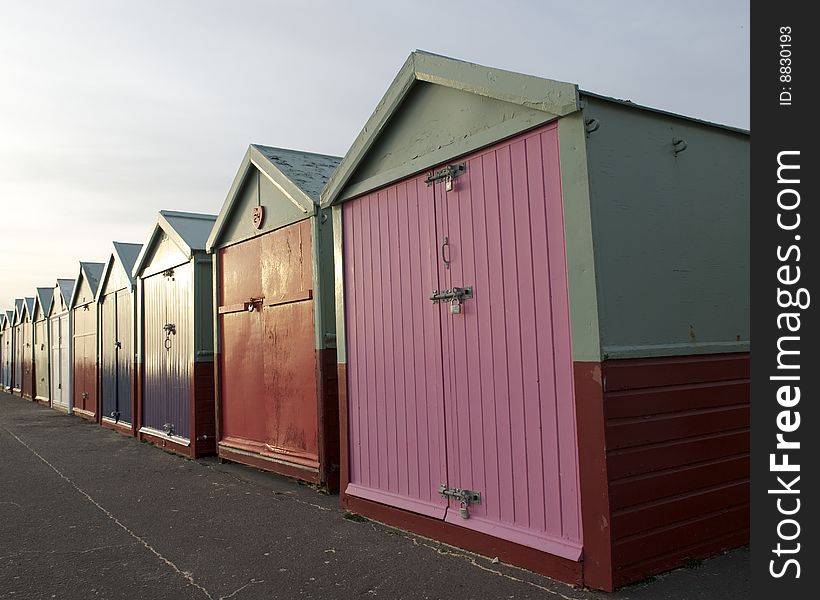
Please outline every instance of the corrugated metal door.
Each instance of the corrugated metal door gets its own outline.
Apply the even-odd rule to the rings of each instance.
[[[117,398],[118,389],[117,382],[117,325],[116,320],[117,310],[115,292],[104,295],[99,306],[100,318],[100,349],[101,391],[102,417],[116,420],[119,416]]]
[[[50,350],[48,340],[48,322],[45,320],[39,320],[34,325],[35,378],[35,393],[37,397],[44,399],[49,399],[49,356]]]
[[[346,323],[348,370],[350,482],[346,493],[438,518],[444,517],[448,502],[436,492],[439,485],[447,480],[446,471],[440,309],[428,300],[432,291],[439,288],[433,187],[427,186],[422,175],[346,203],[343,208]]]
[[[191,291],[193,283],[191,264],[185,264],[143,280],[145,303],[145,374],[143,404],[143,425],[159,432],[171,432],[174,436],[189,439],[190,434],[189,395],[192,354],[192,316]]]
[[[3,339],[2,343],[3,347],[2,366],[2,385],[7,388],[11,386],[11,330],[8,329],[3,332]]]
[[[23,379],[23,362],[24,349],[22,329],[22,325],[18,325],[14,327],[13,344],[14,348],[13,359],[13,367],[14,371],[13,375],[13,385],[14,389],[19,390]]]
[[[445,247],[439,269],[446,289],[472,287],[473,297],[443,310],[444,342],[445,404],[449,487],[481,492],[481,502],[465,507],[451,498],[447,521],[576,560],[581,552],[577,464],[568,304],[557,135],[553,126],[464,158],[466,172],[455,179],[452,191],[446,192],[444,182],[435,185],[439,247]]]
[[[96,415],[97,390],[96,374],[97,368],[97,357],[96,312],[94,303],[74,309],[74,326],[73,345],[74,360],[73,393],[73,407],[85,412],[89,415]]]
[[[133,324],[132,298],[129,290],[121,290],[116,293],[116,351],[117,409],[120,421],[131,424],[132,420],[132,378],[133,344],[132,340]]]
[[[62,338],[61,325],[62,319],[56,317],[49,320],[51,332],[51,358],[50,362],[51,380],[51,401],[53,405],[65,407],[67,403],[63,395],[63,373]]]
[[[23,357],[22,366],[23,370],[22,389],[23,395],[30,398],[34,398],[33,382],[34,384],[33,373],[33,350],[32,345],[33,335],[33,329],[31,321],[26,321],[22,324],[23,346]]]

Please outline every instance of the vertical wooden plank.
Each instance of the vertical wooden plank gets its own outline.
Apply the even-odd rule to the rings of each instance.
[[[547,212],[546,217],[547,239],[549,243],[549,259],[553,336],[553,351],[555,371],[556,412],[558,427],[557,443],[559,448],[561,504],[563,535],[572,539],[581,539],[581,523],[579,491],[578,438],[577,431],[569,308],[566,256],[557,127],[553,124],[541,134],[542,150],[542,164]]]
[[[374,303],[376,272],[373,255],[374,253],[373,232],[378,222],[373,220],[372,195],[362,200],[361,250],[363,262],[362,276],[363,280],[363,300],[357,311],[357,317],[361,317],[365,323],[365,339],[361,340],[365,350],[364,387],[361,398],[362,404],[360,408],[363,428],[366,433],[363,439],[362,451],[367,460],[368,469],[366,479],[368,487],[379,488],[379,470],[378,461],[382,459],[379,453],[378,428],[377,422],[378,416],[375,400],[377,396],[376,382],[377,350],[378,335],[374,322]]]
[[[514,523],[526,523],[529,519],[529,507],[527,477],[527,462],[526,441],[523,433],[526,429],[524,405],[524,390],[522,372],[521,325],[518,305],[519,299],[516,248],[516,230],[513,212],[502,208],[505,199],[513,197],[513,171],[510,147],[501,147],[497,153],[498,167],[500,215],[501,221],[501,261],[500,270],[504,286],[505,312],[501,334],[506,338],[507,360],[506,368],[507,374],[512,450]]]
[[[346,395],[348,399],[348,481],[361,482],[361,431],[359,421],[358,402],[359,394],[358,377],[360,361],[359,355],[360,335],[358,331],[359,321],[355,311],[348,310],[345,315],[345,331],[347,339],[347,375],[346,379],[348,391]],[[354,251],[343,252],[343,263],[345,286],[345,306],[358,306],[360,283],[357,278],[361,262],[357,261],[358,237],[358,220],[360,216],[360,203],[347,203],[342,208],[343,243],[347,249],[354,248]],[[342,434],[342,444],[346,437]],[[355,365],[351,370],[350,365]]]
[[[404,305],[405,297],[401,292],[408,282],[407,264],[408,254],[405,234],[406,226],[407,182],[395,187],[392,193],[390,217],[390,238],[395,248],[391,253],[392,295],[391,309],[395,315],[393,320],[394,360],[397,461],[396,480],[396,492],[401,495],[408,495],[408,472],[410,462],[417,460],[408,445],[407,430],[408,414],[406,384],[406,376],[409,354],[405,337],[405,323],[412,318],[412,314],[406,312]]]
[[[398,493],[398,469],[399,455],[407,450],[399,446],[397,436],[397,420],[396,363],[400,350],[395,343],[393,315],[395,311],[394,294],[398,287],[398,281],[394,282],[394,269],[399,248],[396,247],[397,237],[393,235],[396,223],[395,213],[396,191],[395,186],[385,190],[380,195],[380,240],[379,257],[382,268],[382,281],[379,306],[383,316],[382,334],[384,346],[384,392],[383,399],[385,418],[385,449],[387,453],[386,470],[385,474],[387,487],[391,492]],[[399,320],[402,315],[398,315],[395,320]],[[403,364],[397,366],[403,369]]]

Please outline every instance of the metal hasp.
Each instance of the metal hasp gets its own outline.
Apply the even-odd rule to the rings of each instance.
[[[461,314],[463,310],[461,306],[464,300],[473,298],[473,291],[472,287],[454,287],[443,291],[434,290],[430,298],[434,304],[441,302],[450,302],[450,308],[451,314]]]
[[[432,293],[430,300],[435,304],[441,302],[461,302],[467,299],[473,298],[473,290],[472,285],[468,287],[455,287],[441,291],[435,290]]]
[[[439,484],[438,493],[443,496],[458,501],[460,505],[459,513],[461,517],[465,519],[469,518],[469,506],[472,504],[481,504],[481,493],[476,491],[465,489],[447,487],[446,484]]]
[[[449,165],[428,175],[424,182],[429,186],[437,181],[444,180],[445,182],[445,190],[450,192],[453,188],[453,180],[466,172],[466,162],[454,165]]]
[[[175,324],[168,323],[163,326],[163,330],[165,331],[167,335],[176,334],[176,328]]]

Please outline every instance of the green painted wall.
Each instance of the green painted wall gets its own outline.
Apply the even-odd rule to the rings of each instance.
[[[252,166],[241,187],[234,207],[215,246],[222,247],[248,239],[309,217],[286,196],[266,177],[260,173],[256,167]],[[251,210],[259,204],[265,207],[265,217],[261,230],[255,229],[252,222]]]
[[[212,256],[199,251],[194,258],[194,338],[195,362],[209,362],[213,360],[214,350],[214,317]]]
[[[581,111],[562,117],[558,122],[559,150],[566,253],[573,361],[596,362],[600,360],[600,346],[595,264],[590,216],[591,212],[588,168],[584,125]]]
[[[414,84],[398,110],[368,152],[366,157],[353,173],[340,199],[347,199],[418,172],[555,118],[549,113],[444,86],[419,81]]]
[[[603,358],[741,351],[749,349],[750,266],[749,261],[749,136],[585,96],[584,119],[597,119],[600,128],[586,136],[601,346]],[[686,140],[687,149],[675,156],[673,143],[677,139]]]

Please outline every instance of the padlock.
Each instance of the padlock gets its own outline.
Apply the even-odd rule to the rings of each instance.
[[[461,303],[459,300],[454,300],[451,304],[450,306],[451,314],[461,314],[462,310]]]
[[[464,519],[468,519],[469,517],[469,512],[468,507],[466,501],[462,501],[460,505],[460,509],[459,510],[460,516]]]

